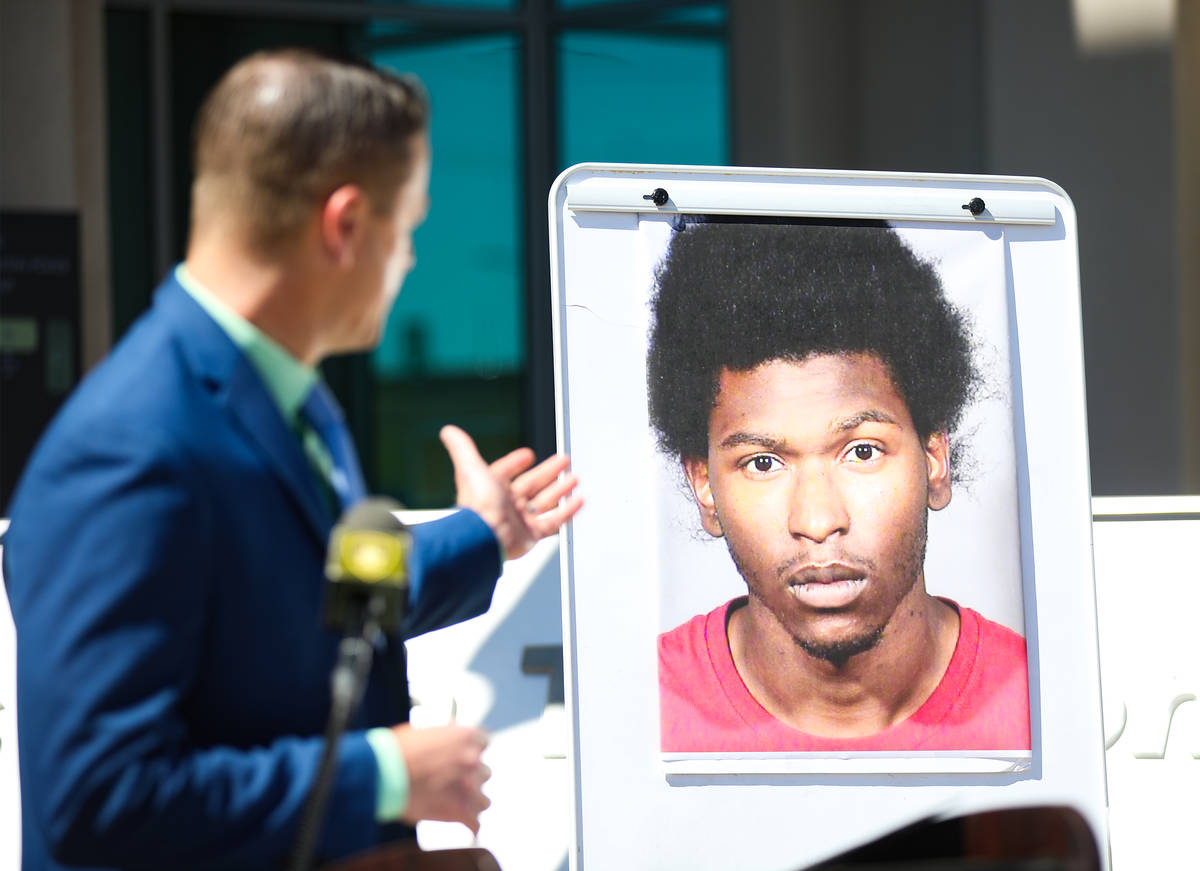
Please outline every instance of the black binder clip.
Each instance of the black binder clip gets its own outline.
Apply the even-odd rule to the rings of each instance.
[[[649,200],[653,202],[655,206],[660,207],[666,204],[669,198],[668,192],[663,188],[659,187],[654,189],[651,193],[643,196],[643,200]]]

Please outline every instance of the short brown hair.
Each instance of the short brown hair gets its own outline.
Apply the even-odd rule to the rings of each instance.
[[[428,128],[428,98],[416,77],[394,75],[361,62],[336,59],[298,48],[255,53],[240,61],[223,76],[201,105],[194,129],[193,227],[200,223],[209,209],[233,207],[248,225],[252,244],[268,250],[294,235],[316,205],[341,185],[353,183],[363,187],[374,210],[388,212],[399,188],[411,171],[417,139]]]

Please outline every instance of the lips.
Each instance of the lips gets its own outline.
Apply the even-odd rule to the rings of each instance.
[[[818,566],[804,566],[790,577],[788,592],[804,605],[815,608],[840,608],[851,604],[867,588],[867,577],[864,569],[838,564]]]

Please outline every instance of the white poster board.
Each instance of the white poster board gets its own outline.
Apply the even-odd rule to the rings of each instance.
[[[550,211],[560,443],[587,489],[588,506],[562,540],[565,651],[575,799],[573,868],[796,868],[931,813],[1030,803],[1064,803],[1079,807],[1103,838],[1105,807],[1074,212],[1063,191],[1040,179],[584,164],[564,172],[551,191]],[[968,608],[1024,637],[1028,660],[1028,726],[1024,740],[936,745],[845,743],[796,747],[698,743],[672,747],[661,719],[657,637],[747,591],[724,543],[705,534],[694,495],[648,413],[647,356],[665,259],[677,260],[673,239],[696,228],[720,262],[726,224],[771,225],[786,249],[813,224],[838,224],[861,236],[864,221],[933,267],[950,303],[968,314],[973,359],[982,378],[954,432],[967,435],[974,460],[966,487],[956,481],[952,505],[931,515],[923,579],[929,593],[957,602],[964,627]],[[755,540],[738,558],[744,574],[765,547]],[[701,319],[724,321],[735,305],[706,312]]]

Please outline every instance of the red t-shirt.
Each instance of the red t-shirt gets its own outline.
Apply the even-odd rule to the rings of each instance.
[[[773,718],[748,691],[731,658],[725,623],[731,606],[745,601],[743,596],[658,637],[662,752],[894,751],[996,751],[1027,750],[1031,748],[1026,644],[1020,635],[954,603],[962,618],[958,641],[944,676],[929,698],[908,719],[868,737],[830,738],[805,734]]]

